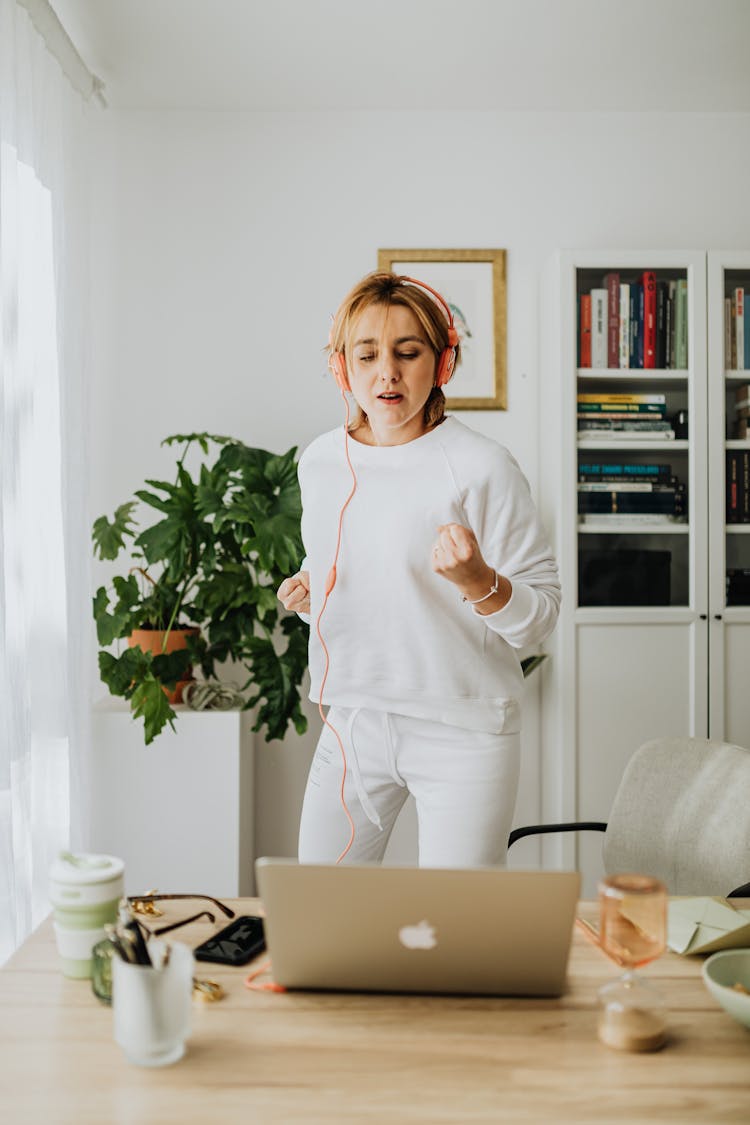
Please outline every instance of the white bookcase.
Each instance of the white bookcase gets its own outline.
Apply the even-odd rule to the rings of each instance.
[[[543,667],[543,820],[606,819],[626,763],[639,744],[659,736],[680,735],[723,738],[750,747],[750,694],[745,683],[750,662],[750,606],[725,606],[726,568],[750,568],[750,524],[728,527],[725,518],[727,418],[735,387],[750,382],[750,372],[727,372],[724,361],[724,296],[737,285],[750,285],[750,254],[606,250],[560,253],[545,273],[540,314],[543,344],[542,510],[557,553],[564,592],[560,622],[547,647],[553,657]],[[579,297],[602,284],[605,274],[618,271],[623,282],[634,282],[648,269],[661,280],[687,280],[687,364],[678,368],[582,368],[579,364]],[[664,521],[652,525],[618,526],[579,522],[578,477],[581,464],[607,463],[670,464],[672,473],[687,486],[685,522]],[[577,395],[585,393],[652,393],[665,395],[667,419],[687,410],[687,436],[666,440],[641,439],[578,441]],[[544,861],[550,865],[578,865],[584,876],[584,894],[592,894],[601,871],[601,834],[544,837]],[[628,589],[628,574],[641,574],[642,601]],[[596,576],[620,576],[610,592],[597,587]],[[643,581],[643,566],[655,580]]]
[[[728,585],[727,576],[730,571],[750,570],[750,523],[731,523],[726,521],[727,499],[726,469],[728,452],[750,457],[750,440],[735,438],[735,393],[738,388],[750,385],[750,356],[745,355],[744,368],[738,370],[725,353],[724,303],[739,286],[750,294],[750,252],[708,252],[708,342],[709,506],[709,663],[710,669],[709,730],[710,736],[750,747],[750,598]]]

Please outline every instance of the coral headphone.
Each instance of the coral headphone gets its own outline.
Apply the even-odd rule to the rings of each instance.
[[[448,322],[448,345],[441,353],[438,361],[435,385],[440,388],[447,383],[454,373],[456,350],[459,340],[458,332],[455,327],[453,315],[449,305],[439,292],[425,283],[401,274],[398,280],[416,286],[430,293],[443,308]],[[345,356],[342,352],[331,350],[329,358],[329,367],[338,385],[342,392],[350,392],[351,388],[348,379]],[[333,346],[333,334],[332,329],[329,338],[329,347]]]

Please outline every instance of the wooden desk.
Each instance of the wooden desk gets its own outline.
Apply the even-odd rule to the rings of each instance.
[[[571,955],[568,992],[559,1000],[346,994],[250,992],[243,985],[245,970],[200,964],[198,974],[221,980],[229,995],[218,1004],[194,1004],[193,1032],[184,1059],[170,1067],[150,1070],[128,1065],[112,1037],[112,1011],[94,998],[88,981],[70,981],[61,976],[49,918],[0,972],[0,1120],[8,1125],[241,1125],[308,1122],[458,1123],[476,1122],[545,1123],[703,1123],[750,1122],[750,1033],[717,1007],[700,979],[700,961],[668,954],[643,972],[663,991],[670,1010],[671,1040],[663,1051],[645,1056],[616,1052],[600,1044],[596,1036],[596,989],[615,975],[615,968],[576,931]],[[171,935],[196,945],[215,929],[203,921]],[[191,904],[170,905],[167,921],[188,915]],[[230,900],[241,912],[252,914],[256,901]],[[595,918],[595,907],[583,903],[581,915]]]

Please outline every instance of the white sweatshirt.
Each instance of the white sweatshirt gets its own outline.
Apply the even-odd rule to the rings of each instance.
[[[510,452],[449,415],[440,426],[415,440],[401,445],[373,447],[349,438],[349,454],[357,476],[357,490],[345,512],[336,581],[319,627],[331,657],[322,704],[375,709],[441,721],[468,729],[500,733],[519,731],[523,678],[516,650],[543,640],[553,629],[559,612],[560,590],[556,564],[532,501],[528,484]],[[344,453],[343,426],[316,439],[304,452],[298,465],[303,507],[302,531],[311,586],[310,699],[318,701],[325,657],[315,628],[334,556],[340,510],[353,484]],[[430,559],[439,526],[453,521],[473,529],[486,562],[512,582],[512,597],[500,611],[483,617],[462,601],[456,586],[431,570]]]

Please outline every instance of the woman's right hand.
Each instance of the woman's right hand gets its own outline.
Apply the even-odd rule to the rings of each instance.
[[[310,614],[310,598],[309,571],[299,571],[282,582],[277,592],[277,596],[287,611]]]

